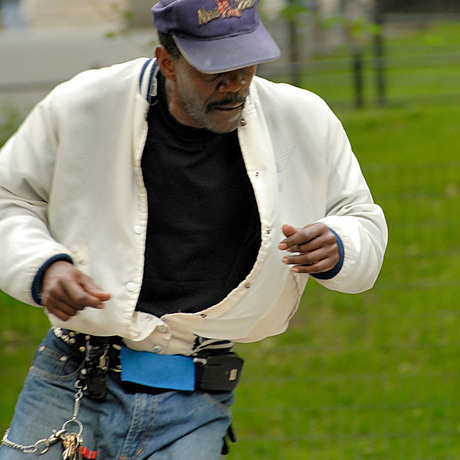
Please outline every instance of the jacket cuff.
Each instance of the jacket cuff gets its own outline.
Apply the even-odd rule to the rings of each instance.
[[[333,230],[329,228],[335,236],[339,254],[339,260],[337,264],[330,270],[321,273],[311,274],[311,276],[317,279],[326,280],[332,279],[334,277],[339,273],[342,268],[344,261],[345,254],[344,251],[344,246],[342,241],[338,234]]]
[[[32,298],[37,304],[41,305],[41,297],[43,281],[46,270],[55,262],[60,261],[64,261],[74,264],[72,259],[69,255],[62,253],[64,254],[58,254],[52,257],[45,262],[40,268],[34,278],[31,289]]]

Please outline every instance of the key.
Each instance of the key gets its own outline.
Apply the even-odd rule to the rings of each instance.
[[[63,441],[64,451],[62,456],[63,460],[77,460],[81,458],[81,448],[82,440],[81,436],[77,435],[73,433],[68,433],[63,437]]]

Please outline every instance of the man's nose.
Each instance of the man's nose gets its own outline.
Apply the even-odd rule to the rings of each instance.
[[[221,92],[225,92],[236,93],[248,87],[252,79],[254,72],[251,68],[247,69],[241,69],[224,73],[220,82],[219,89]]]

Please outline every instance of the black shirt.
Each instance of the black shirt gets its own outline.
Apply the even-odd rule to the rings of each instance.
[[[260,221],[254,193],[245,168],[236,130],[225,134],[216,134],[204,129],[198,129],[180,124],[169,112],[164,89],[164,78],[159,74],[159,96],[153,101],[148,114],[148,133],[141,164],[148,195],[148,222],[144,276],[137,309],[161,316],[166,313],[185,312],[190,313],[203,310],[223,300],[247,275],[253,267],[260,245]]]

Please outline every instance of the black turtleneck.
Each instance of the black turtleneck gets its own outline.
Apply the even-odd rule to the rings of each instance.
[[[142,159],[142,169],[148,196],[148,224],[144,276],[137,309],[159,316],[169,313],[182,312],[192,313],[205,309],[219,302],[247,276],[254,264],[260,245],[260,222],[254,194],[244,164],[236,130],[226,134],[216,134],[204,129],[198,129],[180,124],[169,112],[164,89],[164,78],[159,74],[159,94],[150,107],[148,118],[148,134]]]

